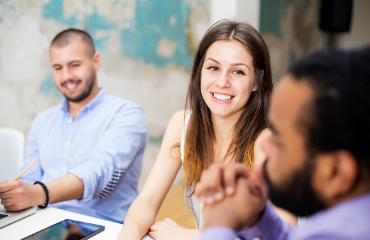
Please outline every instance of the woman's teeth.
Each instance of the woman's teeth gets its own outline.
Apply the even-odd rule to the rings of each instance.
[[[216,99],[226,101],[226,100],[230,100],[232,97],[233,96],[227,95],[217,94],[213,93],[213,95]]]

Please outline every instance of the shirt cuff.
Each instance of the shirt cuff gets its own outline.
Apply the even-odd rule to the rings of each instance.
[[[275,211],[272,205],[267,201],[263,215],[259,222],[253,227],[238,233],[246,239],[250,239],[257,238],[268,240],[282,240],[287,238],[287,237],[293,229],[289,224],[282,220],[280,218]]]
[[[234,240],[239,237],[238,236],[236,232],[229,228],[225,227],[210,227],[212,228],[208,228],[202,231],[198,238],[198,240]]]
[[[87,168],[88,167],[83,164],[82,165],[68,172],[74,175],[83,181],[84,185],[84,190],[83,197],[80,199],[76,199],[80,202],[82,202],[86,203],[92,200],[93,197],[95,192],[95,187],[90,183],[94,182],[92,178],[91,180],[91,174],[89,174],[89,171],[85,168]]]

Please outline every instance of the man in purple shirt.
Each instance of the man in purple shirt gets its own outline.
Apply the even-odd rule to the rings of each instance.
[[[272,101],[269,116],[271,134],[262,145],[268,160],[261,164],[256,164],[252,173],[244,164],[231,164],[227,166],[214,165],[204,172],[196,188],[196,195],[205,205],[203,215],[204,229],[198,240],[238,239],[249,240],[304,240],[318,239],[361,240],[370,239],[370,72],[370,48],[355,51],[328,51],[314,53],[302,59],[292,67],[276,88]],[[306,224],[295,230],[278,217],[270,203],[265,201],[269,198],[277,206],[287,210],[295,215],[308,217]]]

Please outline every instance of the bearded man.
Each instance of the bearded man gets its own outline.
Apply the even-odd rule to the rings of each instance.
[[[370,119],[370,47],[361,50],[349,51],[333,50],[314,53],[298,61],[283,78],[279,83],[273,96],[269,116],[271,135],[263,144],[267,159],[263,165],[257,165],[252,173],[246,166],[239,164],[232,164],[228,166],[213,166],[204,172],[196,188],[196,194],[205,204],[203,217],[204,221],[204,229],[198,240],[258,239],[267,240],[370,240]],[[306,224],[294,229],[278,217],[268,199],[274,204],[298,216],[308,217]]]

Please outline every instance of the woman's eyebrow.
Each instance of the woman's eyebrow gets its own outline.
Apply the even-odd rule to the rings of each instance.
[[[249,66],[243,63],[232,63],[231,66],[235,66],[244,65],[245,66],[250,70]],[[205,61],[210,60],[220,65],[222,64],[218,61],[212,58],[208,58],[204,61],[207,62]]]
[[[250,70],[249,66],[243,63],[234,63],[230,65],[235,66],[244,65],[245,66]]]
[[[207,62],[205,61],[210,60],[216,62],[218,64],[219,64],[221,63],[216,60],[212,58],[208,58],[204,61]]]

